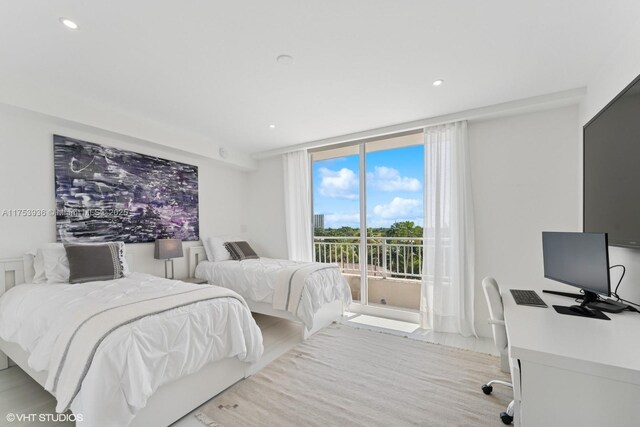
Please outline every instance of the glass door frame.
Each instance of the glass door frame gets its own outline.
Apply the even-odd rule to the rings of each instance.
[[[356,144],[358,145],[359,165],[359,204],[360,228],[359,251],[360,293],[360,302],[352,302],[351,306],[344,309],[353,313],[364,314],[396,320],[414,323],[420,323],[420,317],[419,311],[380,307],[369,304],[368,293],[368,239],[366,178],[366,145],[368,141],[366,140]],[[315,254],[314,228],[313,177],[313,155],[309,152],[310,201],[311,211],[311,217],[312,253]],[[391,138],[394,136],[388,136],[385,138]]]
[[[360,285],[360,305],[364,306],[368,305],[368,268],[367,228],[366,195],[366,154],[365,143],[360,143],[358,147],[359,159],[359,202],[360,224],[359,255]]]

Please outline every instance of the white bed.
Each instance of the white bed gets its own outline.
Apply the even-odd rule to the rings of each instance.
[[[351,294],[349,286],[338,268],[326,268],[312,273],[305,280],[305,292],[295,313],[273,308],[274,290],[281,270],[309,263],[298,263],[294,261],[267,258],[249,259],[241,261],[230,260],[213,262],[206,260],[206,255],[202,247],[191,247],[189,251],[189,268],[194,277],[205,279],[211,284],[222,286],[233,290],[244,297],[252,311],[273,316],[285,318],[303,323],[305,327],[305,338],[339,318],[351,303]]]
[[[258,360],[263,352],[262,336],[242,298],[231,297],[226,292],[219,298],[203,300],[142,317],[112,331],[101,341],[82,377],[81,387],[69,405],[74,414],[82,414],[83,426],[168,425],[218,393],[248,375],[250,364]],[[25,274],[19,259],[0,262],[0,349],[45,388],[51,389],[53,352],[77,312],[103,308],[135,300],[147,300],[155,295],[180,294],[201,291],[201,286],[134,273],[122,279],[73,285],[63,284],[22,284]],[[7,367],[6,358],[0,356],[0,369]]]

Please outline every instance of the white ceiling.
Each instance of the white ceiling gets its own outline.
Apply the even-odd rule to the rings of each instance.
[[[7,0],[0,2],[0,78],[4,84],[54,88],[78,99],[87,99],[118,112],[174,126],[210,138],[212,143],[247,152],[256,152],[547,93],[584,86],[640,16],[638,0],[483,0],[268,0],[227,1],[197,0],[168,1],[148,0],[73,1]],[[58,23],[62,15],[78,22],[80,31],[71,32]],[[280,53],[295,57],[294,65],[281,66],[275,60]],[[442,78],[446,83],[434,89],[432,81]]]

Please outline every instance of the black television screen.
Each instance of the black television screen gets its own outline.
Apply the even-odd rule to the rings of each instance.
[[[583,127],[584,145],[584,232],[608,232],[609,245],[633,247],[640,247],[640,75],[612,101],[590,121]]]

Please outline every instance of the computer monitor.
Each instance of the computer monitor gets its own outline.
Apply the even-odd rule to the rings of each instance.
[[[544,277],[582,289],[585,294],[584,303],[598,300],[598,295],[610,296],[609,260],[608,253],[608,237],[606,233],[556,232],[542,232],[543,242]]]

